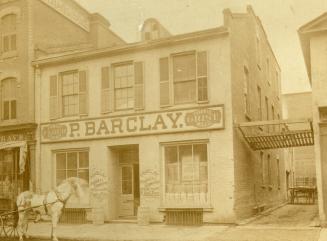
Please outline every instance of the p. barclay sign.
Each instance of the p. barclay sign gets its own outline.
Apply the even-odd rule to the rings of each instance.
[[[177,110],[165,112],[154,112],[135,115],[116,116],[101,118],[80,120],[71,122],[63,122],[43,124],[41,126],[42,133],[41,142],[67,141],[81,139],[93,139],[140,135],[155,134],[161,134],[182,131],[194,131],[210,129],[220,129],[224,128],[223,106],[212,106],[210,107],[182,110]]]

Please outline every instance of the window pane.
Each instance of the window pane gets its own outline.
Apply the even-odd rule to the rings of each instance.
[[[195,79],[194,81],[178,82],[177,81],[174,85],[174,99],[176,104],[186,103],[195,102],[196,98],[196,84]]]
[[[9,44],[10,40],[9,36],[4,36],[3,39],[3,51],[6,52],[10,50]]]
[[[165,146],[165,157],[166,163],[177,163],[178,158],[177,157],[177,146],[170,146],[172,147],[167,146],[166,148]]]
[[[11,40],[11,50],[16,50],[16,35],[14,34],[10,36],[12,37],[10,38]]]
[[[200,162],[207,162],[207,145],[205,144],[195,144],[194,147],[194,159],[199,161]]]
[[[71,153],[67,153],[67,168],[70,169],[77,169],[77,152],[73,152]]]
[[[89,181],[89,171],[87,170],[79,170],[78,173],[78,177],[87,181],[88,183]]]
[[[197,65],[198,71],[198,76],[207,76],[207,56],[206,52],[199,52],[197,55],[197,59],[198,67]]]
[[[89,166],[89,153],[87,152],[80,152],[79,155],[79,168],[88,168]]]
[[[56,155],[56,169],[66,169],[66,153],[59,153],[57,154]]]
[[[187,80],[195,79],[196,67],[196,59],[194,54],[186,54],[188,55],[175,56],[173,60],[173,67],[174,81]]]
[[[77,170],[68,170],[67,173],[67,178],[72,177],[77,177]]]
[[[12,100],[11,103],[11,119],[16,119],[16,100]]]
[[[192,146],[190,145],[182,145],[184,146],[179,146],[179,161],[181,162],[182,166],[181,175],[182,173],[182,180],[185,181],[192,181],[193,179],[193,165],[192,150]]]
[[[56,173],[56,179],[57,185],[61,182],[66,179],[66,171],[64,170],[57,170]]]
[[[9,120],[9,101],[4,101],[4,105],[3,116],[4,120]]]

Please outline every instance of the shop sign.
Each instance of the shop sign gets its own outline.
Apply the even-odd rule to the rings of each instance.
[[[84,13],[78,10],[77,6],[72,6],[68,1],[64,0],[42,0],[42,2],[49,6],[67,18],[71,21],[83,28],[84,30],[89,31],[90,25],[88,18],[88,16]]]
[[[0,142],[5,142],[20,141],[24,141],[33,140],[34,138],[34,136],[32,132],[28,132],[24,133],[18,133],[4,134],[0,135]]]
[[[223,106],[214,106],[210,107],[184,110],[177,110],[166,112],[145,113],[139,115],[117,116],[102,118],[81,120],[70,122],[53,123],[45,124],[41,124],[42,135],[41,140],[43,142],[60,141],[66,141],[84,139],[112,138],[116,137],[142,135],[153,134],[160,134],[185,131],[194,131],[212,129],[220,129],[224,128]]]

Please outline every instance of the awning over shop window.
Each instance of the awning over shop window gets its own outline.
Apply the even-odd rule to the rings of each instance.
[[[13,142],[8,142],[0,143],[0,150],[4,149],[13,148],[20,148],[19,165],[19,174],[20,174],[24,173],[25,169],[26,160],[27,152],[27,145],[26,141],[11,141]]]
[[[314,135],[312,125],[312,120],[289,120],[267,121],[263,121],[247,122],[239,124],[238,127],[246,141],[253,150],[275,149],[314,145]]]

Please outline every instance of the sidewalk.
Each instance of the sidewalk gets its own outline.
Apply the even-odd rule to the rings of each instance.
[[[162,224],[153,224],[146,226],[141,226],[137,224],[123,223],[108,223],[110,224],[96,225],[89,224],[77,225],[59,225],[57,229],[57,235],[60,241],[70,241],[74,240],[83,241],[169,241],[202,241],[206,240],[211,241],[288,241],[327,241],[327,229],[298,227],[274,227],[252,226],[238,226],[216,225],[207,225],[191,227],[189,226],[170,226]],[[33,241],[46,240],[50,240],[51,227],[51,223],[45,223],[33,224],[31,223],[29,227],[29,234]]]
[[[79,225],[58,225],[57,230],[57,235],[60,241],[67,240],[79,240],[84,241],[88,240],[115,241],[129,241],[141,240],[144,241],[161,241],[165,240],[174,241],[187,241],[191,240],[198,241],[206,240],[227,229],[230,227],[222,225],[187,226],[170,226],[163,224],[154,224],[143,226],[137,224],[125,223],[107,223],[102,225],[85,224]],[[33,239],[49,240],[51,232],[51,224],[44,222],[39,224],[30,223],[28,233]]]

